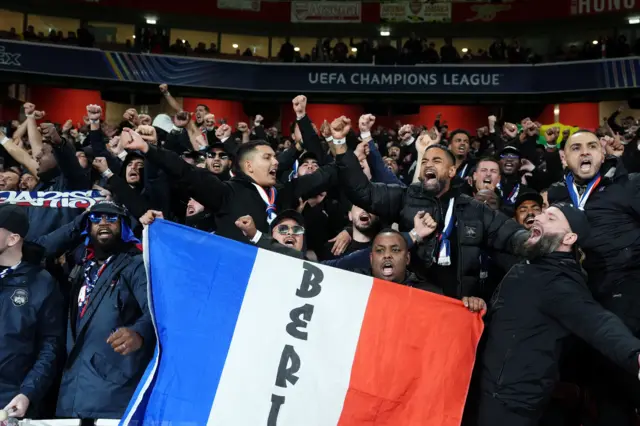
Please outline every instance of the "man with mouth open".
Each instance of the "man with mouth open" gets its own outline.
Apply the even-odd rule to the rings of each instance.
[[[565,182],[552,185],[548,192],[549,203],[564,202],[570,203],[584,212],[591,227],[590,237],[582,246],[586,256],[584,266],[588,274],[589,286],[595,297],[604,307],[620,317],[636,336],[640,336],[640,287],[638,283],[640,276],[640,268],[637,261],[640,257],[640,181],[629,177],[619,157],[606,157],[600,139],[591,131],[581,130],[572,134],[561,148],[567,165]],[[640,406],[640,386],[617,373],[615,366],[610,365],[611,370],[599,368],[596,398],[607,403],[599,406],[599,412],[604,413],[603,406],[607,408],[607,413],[601,415],[601,425],[619,425],[612,418],[632,418],[635,407]],[[639,148],[630,144],[625,149],[629,151]],[[624,425],[632,424],[630,419]]]
[[[533,426],[538,424],[538,420],[549,400],[558,376],[558,363],[563,341],[571,334],[576,335],[624,369],[628,379],[638,381],[640,343],[616,315],[606,310],[594,300],[586,284],[586,277],[578,260],[578,248],[587,240],[590,226],[583,212],[566,203],[559,203],[537,215],[531,227],[529,239],[521,244],[518,251],[527,260],[517,264],[509,271],[492,297],[487,315],[486,346],[479,359],[480,371],[479,382],[480,398],[476,417],[478,426],[508,425],[513,426]]]
[[[500,160],[501,178],[496,188],[502,198],[503,211],[509,216],[513,216],[513,209],[512,207],[515,203],[520,192],[524,191],[524,186],[521,182],[520,172],[521,162],[521,157],[520,150],[513,146],[506,146],[499,154]]]
[[[412,270],[427,283],[441,287],[445,295],[458,298],[479,295],[480,255],[482,250],[493,250],[510,253],[527,237],[527,232],[513,220],[465,195],[459,193],[459,188],[452,188],[451,182],[457,172],[455,156],[444,146],[436,144],[427,147],[422,158],[420,169],[420,180],[407,187],[370,182],[362,172],[355,154],[347,150],[345,145],[334,145],[339,172],[340,183],[350,201],[368,212],[378,215],[385,223],[399,223],[399,231],[409,231],[413,226],[413,219],[417,212],[422,210],[429,214],[437,224],[437,230],[415,249],[411,257]]]
[[[514,219],[526,229],[531,230],[535,221],[535,217],[539,215],[542,211],[543,199],[541,195],[534,191],[528,190],[519,195],[515,204],[515,214]]]

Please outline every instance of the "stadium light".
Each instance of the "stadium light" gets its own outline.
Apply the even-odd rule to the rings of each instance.
[[[352,47],[351,50],[351,51],[355,53],[355,51],[356,53],[358,49],[356,47]]]
[[[462,53],[466,53],[470,50],[469,49],[465,47],[466,48],[463,48],[461,49]]]
[[[134,35],[131,37],[134,39],[137,37]]]
[[[598,40],[593,40],[592,43],[594,45],[598,45],[599,44]]]
[[[146,18],[146,23],[151,25],[155,25],[157,23],[157,19],[156,18],[148,17],[150,18]]]
[[[294,51],[299,52],[300,51],[300,47],[294,47]]]
[[[239,45],[234,43],[233,45],[232,43],[232,47],[235,49],[236,49],[240,46]]]
[[[636,17],[632,18],[630,18],[628,19],[628,23],[633,25],[634,24],[640,24],[640,18]]]
[[[390,36],[390,31],[388,30],[381,30],[380,32],[380,36]]]

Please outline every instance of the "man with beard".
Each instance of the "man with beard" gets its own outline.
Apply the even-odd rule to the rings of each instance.
[[[196,106],[195,115],[195,121],[196,125],[200,130],[204,130],[205,126],[205,118],[210,112],[210,110],[208,106],[203,104],[199,104]],[[214,116],[214,120],[215,122],[215,118]]]
[[[460,179],[464,179],[471,175],[471,173],[475,165],[475,160],[469,155],[470,147],[470,134],[464,130],[458,129],[452,132],[450,136],[450,144],[449,149],[455,157],[457,170],[456,177]]]
[[[405,188],[398,186],[370,182],[362,172],[357,158],[353,152],[347,152],[346,144],[336,144],[334,136],[334,142],[341,186],[352,203],[377,216],[386,223],[398,223],[401,232],[411,229],[414,217],[419,209],[427,212],[438,224],[437,232],[417,248],[412,260],[413,270],[428,283],[443,286],[444,294],[453,297],[473,296],[479,293],[480,250],[485,249],[511,252],[526,236],[526,231],[502,214],[494,211],[452,188],[451,183],[457,172],[455,156],[445,147],[437,144],[430,145],[424,153],[420,167],[421,180]]]
[[[0,351],[0,405],[12,417],[36,417],[40,403],[54,381],[65,336],[63,298],[54,279],[37,264],[32,263],[24,256],[25,248],[24,238],[27,233],[29,225],[27,214],[20,206],[4,205],[0,207],[0,299],[0,316],[1,320]]]
[[[588,237],[590,225],[585,215],[568,203],[555,204],[535,218],[528,240],[519,246],[519,252],[528,260],[514,266],[501,283],[490,304],[485,348],[480,358],[480,402],[476,418],[478,426],[508,425],[513,426],[535,426],[549,400],[558,375],[558,361],[564,339],[573,333],[626,370],[629,378],[638,379],[640,342],[614,314],[606,310],[594,300],[586,284],[586,278],[577,258],[578,248]]]
[[[503,212],[509,216],[513,216],[513,207],[520,192],[525,188],[521,183],[520,172],[521,161],[520,160],[520,152],[518,148],[511,146],[507,146],[499,152],[501,171],[501,179],[496,188],[502,198]]]
[[[212,233],[216,231],[215,219],[214,215],[206,210],[203,205],[192,199],[190,199],[187,205],[185,224],[187,226],[207,232]]]
[[[148,304],[146,275],[139,242],[133,235],[126,210],[121,206],[109,201],[100,201],[92,206],[86,215],[86,248],[84,257],[71,273],[72,290],[67,342],[68,356],[63,375],[56,414],[61,417],[86,418],[107,418],[116,419],[122,416],[155,349],[155,333]],[[68,244],[62,238],[58,244]]]
[[[217,176],[220,180],[225,181],[230,178],[229,171],[231,164],[230,156],[225,150],[224,144],[220,142],[212,143],[206,153],[206,165],[208,170]]]
[[[533,226],[535,219],[542,211],[543,200],[541,195],[533,191],[525,191],[519,195],[515,204],[515,214],[514,219],[526,229],[530,231]]]
[[[365,248],[370,247],[372,239],[380,229],[380,221],[378,217],[365,211],[354,204],[348,214],[352,226],[351,235],[351,240],[342,254],[345,255]],[[333,243],[326,243],[324,249],[324,254],[319,254],[319,258],[324,259],[328,259],[335,258],[331,254]]]
[[[640,274],[637,260],[640,256],[640,196],[640,181],[630,178],[623,166],[622,160],[616,157],[605,158],[602,145],[597,135],[589,131],[581,130],[571,135],[562,148],[568,170],[563,183],[552,185],[548,192],[549,203],[564,202],[570,203],[584,212],[591,226],[591,235],[583,246],[587,259],[584,264],[588,274],[590,287],[595,297],[604,307],[620,317],[636,336],[640,336],[640,290],[637,284]],[[640,389],[635,382],[631,382],[613,366],[602,365],[594,390],[599,401],[600,425],[631,425],[635,407],[640,406]],[[627,149],[633,148],[628,144]]]

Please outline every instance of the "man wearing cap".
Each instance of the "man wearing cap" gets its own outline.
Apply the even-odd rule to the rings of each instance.
[[[229,155],[225,150],[225,145],[221,142],[213,142],[206,151],[206,168],[222,181],[227,181],[230,177],[229,173],[231,165],[231,160]]]
[[[155,346],[155,334],[148,305],[146,277],[139,241],[133,236],[127,211],[121,205],[108,201],[100,201],[91,207],[86,214],[85,241],[86,248],[84,258],[71,272],[70,279],[72,286],[67,341],[68,356],[63,375],[56,414],[61,417],[120,419],[153,353]]]
[[[0,207],[0,405],[12,417],[33,417],[37,415],[38,405],[51,386],[58,371],[57,367],[61,351],[64,346],[64,318],[63,299],[56,282],[49,273],[38,265],[30,263],[23,256],[24,239],[29,229],[29,222],[26,212],[20,206],[4,205]]]
[[[514,219],[526,229],[530,231],[535,221],[535,217],[539,215],[542,212],[543,200],[542,196],[538,193],[532,190],[526,190],[519,194],[514,207],[515,210]]]
[[[507,146],[499,152],[500,163],[501,179],[496,188],[502,199],[502,211],[509,216],[513,216],[513,207],[520,192],[524,189],[524,185],[522,185],[520,176],[521,158],[520,150],[513,146]]]
[[[583,213],[569,204],[562,203],[554,205],[536,217],[528,240],[520,246],[519,252],[528,260],[514,266],[504,279],[491,300],[487,317],[486,346],[480,358],[480,399],[477,416],[478,426],[508,425],[513,426],[535,426],[548,402],[558,377],[558,362],[564,337],[575,334],[627,371],[628,376],[637,379],[639,367],[640,340],[636,339],[618,317],[606,310],[594,300],[586,284],[586,278],[577,258],[578,248],[588,237],[590,225]]]

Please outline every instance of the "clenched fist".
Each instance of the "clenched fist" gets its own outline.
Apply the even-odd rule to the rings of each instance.
[[[332,138],[341,140],[345,138],[349,132],[351,128],[351,120],[344,116],[340,116],[342,117],[337,118],[332,122],[330,126]]]
[[[92,104],[91,105],[87,105],[86,109],[87,111],[87,116],[90,121],[96,121],[100,120],[102,112],[101,106]]]
[[[306,113],[307,98],[303,95],[297,95],[292,101],[294,112],[296,113],[297,117],[301,117],[305,115]]]
[[[152,124],[152,119],[149,115],[145,114],[140,114],[139,117],[140,125],[151,126]]]
[[[120,137],[120,142],[124,149],[131,151],[136,150],[140,151],[144,153],[148,152],[149,148],[148,143],[137,133],[133,130],[129,128],[124,128]]]
[[[61,144],[61,139],[53,123],[44,123],[40,126],[42,133],[43,139],[48,141],[55,145]]]
[[[223,124],[216,129],[215,136],[220,140],[222,140],[230,137],[231,135],[231,127],[227,124]]]
[[[188,125],[190,118],[191,120],[191,116],[190,112],[182,111],[177,113],[174,119],[174,123],[177,127],[182,128],[186,127]]]
[[[168,85],[166,84],[162,84],[158,86],[161,93],[166,94],[168,91]]]
[[[359,129],[361,133],[366,132],[370,132],[373,125],[374,125],[376,117],[371,114],[365,114],[359,117]]]
[[[235,225],[242,231],[245,236],[251,240],[256,236],[257,230],[255,223],[251,215],[246,215],[241,217],[236,220]]]
[[[92,164],[93,168],[97,170],[100,174],[108,170],[108,164],[105,157],[97,157],[93,160]]]
[[[149,125],[141,125],[136,129],[137,133],[141,136],[144,141],[151,144],[156,145],[157,141],[156,129]]]

